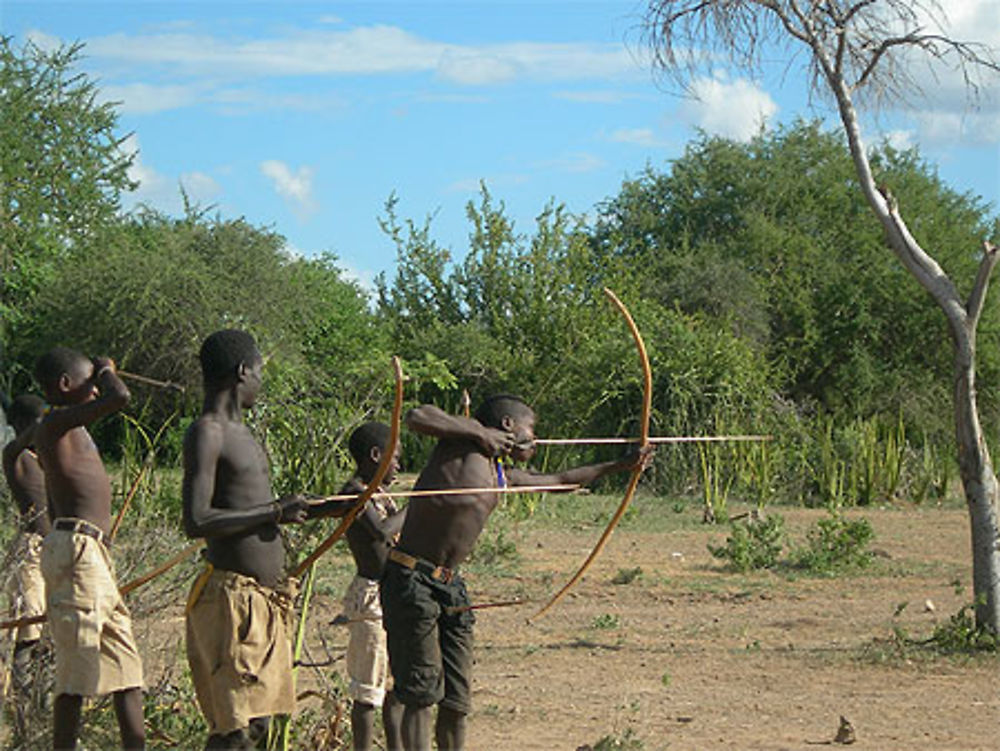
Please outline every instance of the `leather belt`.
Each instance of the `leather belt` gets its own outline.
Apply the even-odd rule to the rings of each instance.
[[[458,571],[442,566],[438,566],[426,560],[410,555],[393,547],[388,554],[388,559],[406,568],[420,572],[440,582],[448,584],[456,577]]]
[[[102,543],[105,547],[110,548],[111,544],[111,539],[98,527],[92,523],[83,519],[67,518],[58,518],[53,523],[53,527],[58,530],[69,531],[86,535]]]

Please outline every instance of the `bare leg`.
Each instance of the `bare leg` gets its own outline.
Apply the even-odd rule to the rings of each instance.
[[[82,703],[82,696],[70,694],[61,694],[56,697],[54,704],[53,737],[53,748],[57,751],[73,751],[76,747],[80,726]]]
[[[439,706],[435,731],[438,751],[461,751],[465,748],[466,725],[467,714]]]
[[[27,730],[27,717],[31,696],[34,648],[38,644],[38,640],[16,641],[14,648],[11,674],[13,694],[15,735],[22,743],[25,739]]]
[[[113,702],[121,736],[123,748],[127,751],[140,751],[145,748],[145,735],[143,717],[143,697],[141,688],[136,687],[113,693]]]
[[[375,713],[375,707],[371,704],[355,700],[352,705],[351,714],[352,740],[352,748],[356,751],[367,751],[371,749],[374,737]]]
[[[432,706],[420,707],[406,706],[404,712],[402,720],[402,733],[405,751],[431,751],[431,737]]]
[[[402,722],[404,707],[395,697],[394,693],[390,691],[386,695],[382,708],[383,725],[385,734],[387,751],[403,751],[404,747],[402,735]]]

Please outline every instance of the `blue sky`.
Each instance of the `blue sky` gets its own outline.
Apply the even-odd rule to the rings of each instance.
[[[376,224],[385,200],[395,192],[400,216],[420,220],[433,213],[433,236],[460,258],[467,243],[466,205],[484,181],[524,234],[532,231],[534,218],[551,199],[586,214],[648,165],[665,170],[698,130],[746,139],[764,117],[772,124],[831,114],[809,103],[796,70],[751,83],[738,71],[716,70],[698,83],[699,101],[669,94],[651,71],[640,33],[642,3],[554,0],[507,2],[259,2],[212,0],[201,2],[60,2],[0,0],[1,32],[44,45],[78,40],[86,43],[83,69],[99,80],[105,97],[121,102],[121,126],[139,155],[133,175],[143,184],[127,205],[142,201],[171,212],[180,210],[179,183],[193,199],[281,232],[296,253],[334,252],[348,271],[367,283],[379,271],[392,271],[395,250]],[[988,84],[978,111],[965,106],[954,77],[946,73],[927,85],[934,97],[913,110],[891,113],[865,131],[869,143],[885,135],[901,145],[917,145],[950,186],[1000,205],[1000,80]],[[948,0],[956,34],[1000,46],[1000,0]]]

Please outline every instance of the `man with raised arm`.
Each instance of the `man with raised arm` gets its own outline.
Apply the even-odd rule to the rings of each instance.
[[[145,748],[142,699],[143,670],[131,627],[131,617],[119,593],[109,549],[111,521],[112,486],[87,426],[123,408],[131,398],[128,390],[116,374],[114,363],[104,356],[91,359],[69,348],[56,347],[38,359],[34,373],[52,407],[34,429],[34,440],[54,518],[52,529],[43,542],[41,565],[45,581],[48,621],[55,649],[54,749],[75,749],[79,732],[83,697],[111,693],[124,749]]]
[[[471,492],[467,494],[412,497],[397,546],[390,550],[381,586],[382,600],[395,697],[404,704],[403,739],[406,751],[429,751],[431,745],[432,708],[439,707],[433,731],[439,750],[460,751],[465,748],[466,718],[470,708],[473,616],[466,590],[457,568],[471,552],[489,516],[499,503],[499,493]],[[503,394],[486,399],[473,418],[451,415],[429,404],[412,409],[405,418],[408,428],[439,440],[414,487],[418,490],[544,486],[555,484],[588,484],[608,474],[628,470],[648,460],[652,453],[646,448],[625,459],[584,466],[548,475],[503,465],[502,460],[527,461],[534,455],[535,413],[520,397]]]

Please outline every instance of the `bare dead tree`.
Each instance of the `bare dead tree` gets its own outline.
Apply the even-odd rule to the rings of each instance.
[[[971,521],[976,622],[981,627],[1000,634],[1000,499],[998,485],[980,421],[975,388],[976,329],[985,302],[991,274],[1000,257],[1000,248],[984,240],[979,270],[968,298],[963,300],[955,285],[934,258],[913,238],[888,187],[875,181],[864,143],[858,114],[861,107],[878,108],[911,100],[922,92],[914,73],[922,63],[930,73],[946,69],[960,73],[970,100],[977,101],[984,81],[1000,72],[996,50],[982,43],[961,41],[950,36],[942,6],[931,0],[649,0],[645,29],[657,69],[686,91],[698,76],[725,58],[752,76],[760,73],[767,58],[777,50],[791,70],[797,62],[806,68],[811,94],[836,106],[864,196],[884,229],[888,245],[908,271],[931,296],[947,318],[954,354],[954,416],[960,473]]]

